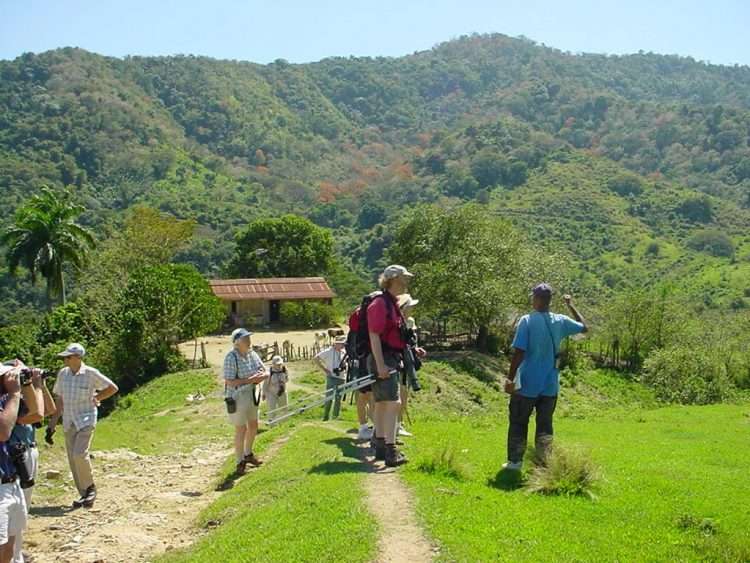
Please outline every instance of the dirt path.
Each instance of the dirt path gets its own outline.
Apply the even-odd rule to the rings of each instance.
[[[68,502],[73,495],[66,495],[64,505],[32,504],[29,526],[24,544],[36,562],[135,562],[146,561],[163,552],[188,545],[196,539],[194,520],[199,511],[216,498],[215,476],[230,452],[225,446],[209,445],[189,453],[166,456],[142,456],[126,449],[94,452],[99,501],[92,510],[72,510]],[[59,458],[54,467],[47,463],[44,471],[52,469],[68,472]]]
[[[395,469],[388,468],[381,462],[375,462],[366,443],[360,445],[360,458],[370,470],[365,481],[365,490],[368,508],[378,521],[380,528],[377,563],[430,563],[439,552],[439,548],[430,543],[419,524],[414,508],[415,504],[410,490],[403,484]]]

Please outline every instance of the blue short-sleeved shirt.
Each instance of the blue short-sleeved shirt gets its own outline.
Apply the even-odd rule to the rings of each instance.
[[[517,375],[520,379],[521,387],[519,392],[522,396],[533,398],[540,396],[556,396],[559,391],[559,373],[555,366],[555,351],[559,352],[561,343],[566,337],[583,332],[584,325],[564,315],[549,313],[534,312],[522,317],[518,323],[514,340],[512,346],[525,352],[524,359],[519,368]]]

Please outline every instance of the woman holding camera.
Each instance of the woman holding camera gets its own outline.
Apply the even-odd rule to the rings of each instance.
[[[243,328],[239,328],[232,332],[233,349],[226,355],[223,367],[223,374],[225,385],[225,399],[230,423],[236,428],[234,441],[236,461],[236,475],[245,474],[247,464],[257,467],[263,463],[255,455],[252,450],[258,429],[260,395],[256,391],[256,386],[262,383],[267,377],[265,368],[259,356],[251,347],[251,332]]]

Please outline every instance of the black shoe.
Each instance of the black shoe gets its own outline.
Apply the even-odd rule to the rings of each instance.
[[[86,508],[91,508],[94,504],[95,499],[96,501],[97,494],[95,485],[91,485],[86,491],[85,495],[81,498],[82,506]]]
[[[388,467],[395,467],[399,466],[408,462],[407,458],[401,453],[397,449],[395,444],[387,444],[385,447],[385,465]]]
[[[83,508],[85,501],[85,496],[81,496],[78,500],[74,500],[72,504],[73,509]]]
[[[374,450],[375,458],[376,461],[385,461],[386,451],[385,439],[375,437],[371,443]]]

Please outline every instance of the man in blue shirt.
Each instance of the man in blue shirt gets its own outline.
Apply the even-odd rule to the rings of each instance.
[[[553,435],[552,420],[559,390],[559,376],[557,361],[561,344],[566,337],[587,331],[588,327],[574,306],[570,295],[564,295],[564,300],[574,318],[549,312],[553,291],[552,287],[544,282],[533,288],[531,295],[534,311],[520,318],[513,343],[514,352],[504,390],[510,394],[508,442],[507,447],[508,460],[502,467],[506,469],[520,471],[527,442],[528,425],[531,414],[536,409],[536,426],[535,445],[537,458],[544,460],[552,443]]]

